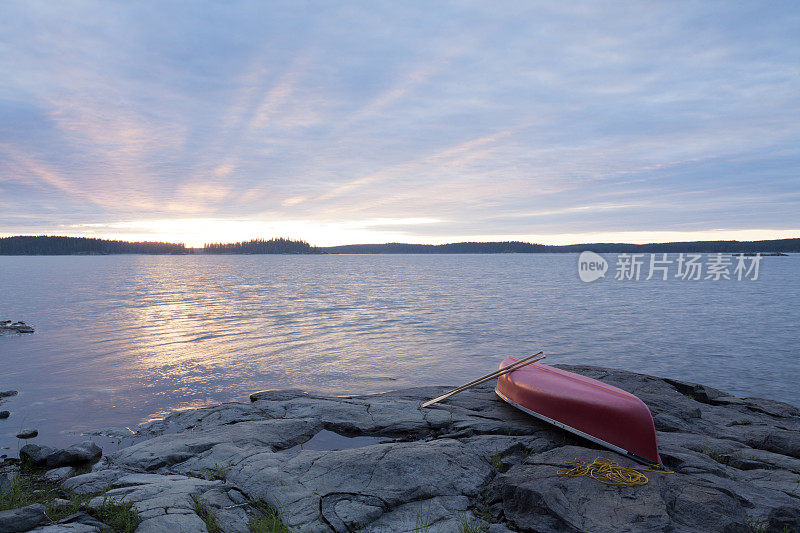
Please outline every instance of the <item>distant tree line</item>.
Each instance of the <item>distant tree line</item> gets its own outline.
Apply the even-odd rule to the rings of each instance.
[[[321,248],[312,246],[305,241],[280,238],[261,239],[232,243],[210,243],[205,245],[201,253],[212,254],[313,254],[328,253],[351,254],[486,254],[509,253],[573,253],[589,250],[599,253],[772,253],[780,252],[800,253],[800,238],[756,241],[703,241],[642,244],[600,243],[554,246],[515,241],[499,242],[468,242],[434,245],[398,243],[351,245],[336,246]],[[41,236],[16,236],[0,238],[0,255],[145,254],[186,254],[195,251],[185,247],[183,243],[149,242],[132,242],[79,237]]]
[[[548,246],[515,241],[507,241],[505,242],[466,242],[436,245],[397,243],[335,246],[322,248],[327,252],[332,253],[375,254],[485,254],[508,253],[539,253],[547,251]]]
[[[394,243],[380,244],[346,245],[321,248],[326,252],[342,254],[484,254],[507,253],[574,253],[589,250],[599,253],[751,253],[800,252],[800,238],[754,241],[705,241],[640,244],[608,243],[597,243],[555,246],[514,241],[502,242],[467,242],[438,245]]]
[[[0,238],[0,255],[70,255],[83,254],[87,255],[124,254],[185,254],[189,252],[182,243],[152,242],[132,242],[79,237],[43,236],[16,236]]]
[[[282,238],[273,238],[268,240],[262,239],[256,239],[244,242],[228,243],[213,243],[205,244],[203,250],[203,254],[317,254],[326,253],[319,248],[315,247],[302,240],[294,240]]]

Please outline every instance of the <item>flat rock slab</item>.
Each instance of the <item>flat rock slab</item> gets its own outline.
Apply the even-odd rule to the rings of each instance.
[[[90,473],[66,479],[63,486],[81,494],[107,491],[106,497],[133,502],[143,520],[137,531],[202,531],[205,526],[195,512],[197,500],[213,513],[225,531],[248,531],[247,523],[267,504],[278,510],[291,530],[318,532],[345,531],[456,531],[470,524],[494,533],[510,531],[575,532],[800,530],[800,412],[794,406],[763,399],[741,399],[702,385],[592,366],[563,367],[635,393],[652,409],[663,462],[675,473],[647,473],[650,482],[642,487],[608,486],[588,478],[556,475],[575,457],[606,457],[628,466],[637,466],[625,458],[530,417],[499,400],[487,384],[465,392],[429,409],[419,409],[420,402],[442,393],[447,387],[426,387],[358,397],[323,397],[296,390],[255,392],[249,404],[233,403],[176,413],[141,428],[139,434],[151,437],[113,453]],[[319,442],[330,442],[333,449],[320,449]]]
[[[41,504],[33,504],[25,507],[3,511],[0,511],[0,533],[12,533],[30,530],[42,523],[46,520],[45,506]]]

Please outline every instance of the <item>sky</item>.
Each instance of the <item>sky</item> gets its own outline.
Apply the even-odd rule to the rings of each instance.
[[[439,243],[460,241],[519,240],[549,244],[800,237],[800,2],[415,2],[265,2],[48,2],[0,1],[0,235],[44,234],[184,242],[189,246],[275,236],[305,239],[315,245],[393,242]]]

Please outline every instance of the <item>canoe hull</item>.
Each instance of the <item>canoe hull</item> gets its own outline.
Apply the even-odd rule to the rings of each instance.
[[[654,425],[651,413],[645,404],[637,397],[623,390],[590,378],[538,363],[534,363],[499,377],[496,392],[501,399],[523,411],[544,421],[571,432],[648,465],[660,465]],[[500,365],[501,369],[518,360],[509,356]]]

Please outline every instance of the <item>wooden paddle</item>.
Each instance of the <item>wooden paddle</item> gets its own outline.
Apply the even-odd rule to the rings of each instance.
[[[454,395],[458,393],[481,384],[528,365],[544,359],[545,357],[542,351],[520,360],[505,367],[460,386],[453,389],[437,397],[422,403],[420,407],[424,408]],[[535,359],[538,355],[542,355],[542,357]]]

